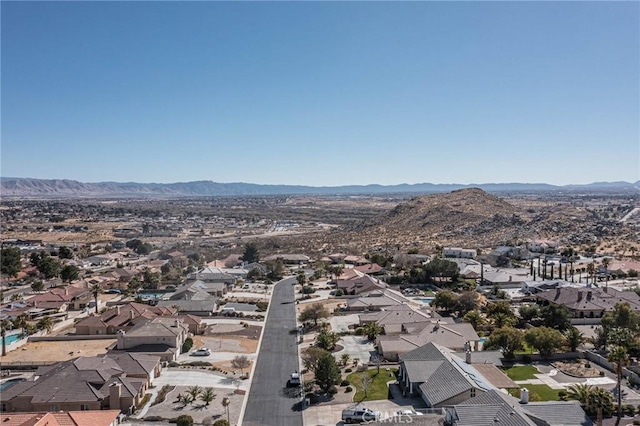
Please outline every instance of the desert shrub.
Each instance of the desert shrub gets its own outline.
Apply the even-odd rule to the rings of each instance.
[[[198,367],[207,367],[213,365],[209,362],[205,361],[191,361],[193,362],[189,362],[182,364],[184,365]]]
[[[161,416],[149,416],[144,418],[144,421],[153,422],[157,422],[166,420]]]
[[[180,415],[176,420],[176,422],[177,426],[193,426],[194,422],[192,417],[188,415]]]
[[[169,362],[168,366],[171,367],[178,367],[181,365],[178,362],[172,361],[170,362]]]
[[[354,334],[358,336],[360,336],[364,334],[364,327],[357,327],[355,330]]]
[[[213,423],[213,426],[230,426],[227,420],[225,419],[220,419]]]
[[[328,393],[332,395],[337,393],[338,391],[336,387],[334,386],[332,386],[329,390],[329,392]]]
[[[345,389],[345,393],[348,393],[352,391],[354,389],[350,386],[347,386]]]
[[[340,386],[347,386],[351,383],[349,381],[345,379],[346,380],[342,380],[340,384]]]
[[[352,369],[350,368],[346,368],[345,371],[345,373],[351,373],[352,371]]]
[[[567,399],[568,393],[566,390],[563,389],[558,392],[558,396],[561,401],[565,401]]]
[[[156,398],[152,404],[151,403],[152,406],[164,402],[168,393],[175,389],[175,386],[168,385],[164,385],[158,392]]]

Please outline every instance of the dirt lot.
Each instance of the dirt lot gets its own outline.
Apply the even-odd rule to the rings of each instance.
[[[209,336],[193,336],[194,344],[193,348],[205,347],[209,348],[212,352],[227,352],[250,353],[255,353],[257,350],[258,340],[239,337],[215,336],[217,337]]]
[[[69,360],[81,356],[94,356],[107,353],[107,348],[116,343],[116,339],[105,339],[103,340],[60,341],[48,342],[36,342],[28,343],[14,351],[8,352],[6,356],[1,359],[0,363],[13,362],[53,362]]]

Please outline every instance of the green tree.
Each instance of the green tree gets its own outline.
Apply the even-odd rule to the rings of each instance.
[[[607,333],[614,328],[620,328],[629,330],[633,333],[638,333],[640,330],[640,315],[633,310],[628,302],[617,302],[612,311],[605,313],[602,317],[601,324]]]
[[[192,417],[189,415],[184,415],[184,414],[179,416],[176,420],[176,425],[179,426],[193,426],[194,422]]]
[[[303,366],[306,370],[314,371],[317,367],[319,359],[326,354],[330,355],[329,352],[321,348],[315,346],[311,346],[306,348],[301,351],[301,355]]]
[[[501,349],[503,352],[506,359],[513,359],[515,351],[522,350],[524,342],[524,333],[520,330],[510,327],[505,327],[494,330],[483,345],[484,350]]]
[[[480,299],[479,294],[475,291],[464,291],[456,298],[455,310],[459,316],[464,316],[467,312],[478,309],[480,305]]]
[[[160,277],[158,273],[152,271],[149,267],[144,267],[143,274],[142,285],[144,289],[157,289],[160,283]]]
[[[53,320],[49,317],[42,317],[37,323],[37,328],[40,330],[45,330],[45,329],[50,333],[53,329]]]
[[[0,254],[0,272],[11,277],[16,277],[21,269],[21,260],[20,249],[16,247],[10,247],[1,249]]]
[[[543,325],[547,327],[554,328],[562,332],[568,329],[571,325],[570,318],[571,320],[571,312],[565,305],[551,304],[543,306],[540,310],[540,315]]]
[[[350,355],[346,353],[343,353],[341,356],[341,362],[343,366],[346,366],[348,363],[350,359]]]
[[[329,311],[321,304],[313,304],[303,309],[299,316],[299,321],[303,323],[310,321],[314,321],[314,325],[318,326],[317,325],[319,319],[329,317],[330,315]]]
[[[255,263],[259,262],[260,258],[260,254],[256,244],[252,242],[248,242],[244,247],[244,251],[242,256],[242,260],[247,263]]]
[[[73,252],[69,247],[65,246],[61,246],[58,252],[58,257],[61,259],[72,259],[73,257]]]
[[[181,351],[183,353],[188,353],[193,346],[193,340],[191,337],[187,337],[184,342],[182,346]]]
[[[451,312],[457,307],[458,296],[450,290],[442,290],[437,292],[434,298],[431,303],[431,306],[435,308],[441,309],[447,312]]]
[[[224,397],[221,402],[222,405],[227,415],[227,423],[228,424],[224,425],[221,424],[217,426],[228,426],[230,425],[229,406],[231,402],[229,398],[228,397]],[[217,421],[224,420],[222,419],[221,419]],[[215,426],[215,422],[214,425]]]
[[[468,323],[472,325],[473,328],[477,330],[478,326],[484,323],[484,318],[482,314],[477,310],[472,310],[468,312],[467,312],[463,318],[463,321]]]
[[[44,275],[46,279],[50,279],[59,276],[61,269],[61,265],[59,262],[52,258],[47,254],[43,254],[40,258],[37,267],[40,273]]]
[[[570,327],[566,332],[566,337],[567,343],[571,352],[575,352],[577,349],[585,340],[584,334],[575,327]]]
[[[339,368],[334,357],[329,353],[325,353],[319,358],[315,367],[314,372],[315,381],[322,392],[327,393],[339,382],[341,377]]]
[[[515,316],[506,314],[502,312],[495,312],[491,318],[495,327],[500,328],[507,326],[513,326],[516,322]]]
[[[374,322],[369,322],[364,326],[363,330],[369,341],[375,342],[376,337],[382,334],[383,333],[383,329],[382,328],[378,323]]]
[[[43,281],[39,280],[35,280],[31,285],[32,290],[36,292],[39,292],[44,290],[44,285]]]
[[[187,389],[187,393],[192,397],[192,401],[196,400],[202,391],[203,390],[200,386],[196,385],[195,385],[193,386],[192,386]]]
[[[596,424],[600,426],[602,425],[604,412],[609,413],[613,411],[613,397],[610,391],[595,386],[589,393],[587,408],[589,412],[596,412]]]
[[[91,291],[94,299],[95,307],[95,313],[97,314],[99,313],[98,302],[98,297],[101,292],[102,294],[102,289],[100,285],[99,284],[95,284],[91,287]]]
[[[21,330],[23,335],[25,333],[25,329],[28,323],[28,316],[26,313],[22,313],[17,316],[13,322],[14,323],[14,327],[22,329]]]
[[[560,331],[548,327],[540,326],[542,327],[537,327],[527,330],[524,337],[527,344],[532,347],[538,350],[543,357],[548,357],[554,354],[555,352],[563,347],[565,343],[565,337]]]
[[[267,278],[274,281],[281,280],[284,275],[284,266],[281,260],[273,260],[265,262],[265,266],[267,271]]]
[[[6,343],[5,339],[7,331],[12,329],[13,325],[8,319],[4,319],[0,321],[0,335],[2,338],[2,356],[6,356]]]
[[[452,281],[456,281],[458,277],[459,273],[459,268],[457,263],[444,259],[437,257],[425,265],[424,270],[427,277],[431,279],[435,278],[444,279],[442,278]]]
[[[306,276],[304,272],[300,271],[297,275],[297,277],[296,278],[299,285],[304,285],[307,281]]]
[[[528,322],[534,320],[540,316],[540,307],[536,304],[522,304],[519,309],[519,315],[523,322]]]
[[[487,305],[485,309],[487,317],[491,318],[495,315],[500,313],[504,314],[508,316],[513,316],[513,311],[512,311],[510,303],[506,301],[498,301],[496,302],[492,302]]]
[[[60,274],[61,279],[65,282],[71,283],[73,281],[77,280],[79,277],[79,270],[76,266],[72,265],[66,265],[61,269]]]
[[[216,395],[213,389],[214,388],[207,387],[200,393],[199,398],[203,401],[205,402],[205,406],[208,406],[213,399],[215,399]]]
[[[236,369],[240,369],[241,371],[241,376],[244,376],[244,369],[248,368],[251,364],[251,362],[246,355],[238,355],[233,358],[231,362],[232,367]]]
[[[336,333],[323,328],[318,334],[316,338],[316,345],[319,347],[329,351],[332,351],[340,338],[340,336]]]

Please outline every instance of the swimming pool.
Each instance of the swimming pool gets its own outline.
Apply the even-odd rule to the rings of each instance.
[[[0,384],[0,391],[6,390],[8,388],[17,383],[26,380],[24,379],[10,379],[6,381],[1,383]]]
[[[8,345],[9,345],[21,339],[23,335],[21,334],[13,334],[11,335],[6,335],[4,338],[5,344]]]
[[[421,298],[421,301],[426,304],[430,304],[434,299],[434,297],[424,297],[426,298]]]

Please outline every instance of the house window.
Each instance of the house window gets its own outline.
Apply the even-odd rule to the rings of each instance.
[[[81,404],[80,409],[82,411],[86,411],[90,410],[89,405],[87,404]]]
[[[470,391],[470,397],[475,397],[476,395],[476,389],[474,388],[473,387]]]

